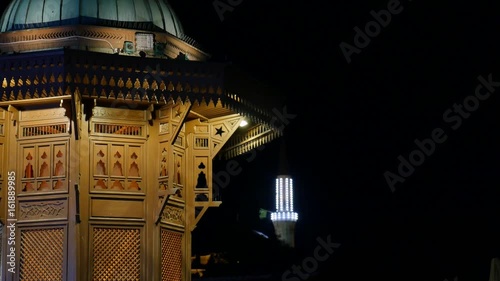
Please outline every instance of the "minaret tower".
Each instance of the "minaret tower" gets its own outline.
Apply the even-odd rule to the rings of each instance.
[[[276,236],[285,244],[291,247],[295,247],[295,225],[299,215],[294,210],[294,191],[293,178],[289,175],[284,139],[281,144],[280,155],[280,170],[275,182],[276,198],[276,212],[271,213],[271,217],[274,227]]]

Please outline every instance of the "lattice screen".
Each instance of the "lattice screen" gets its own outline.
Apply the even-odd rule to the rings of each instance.
[[[164,229],[161,229],[161,247],[162,277],[161,281],[181,281],[182,277],[182,234]]]
[[[134,280],[141,281],[141,237],[139,229],[100,228],[95,227],[93,233],[93,276],[92,280],[113,281],[121,281],[125,280],[130,281]]]
[[[53,228],[51,229],[33,229],[21,230],[19,268],[20,280],[27,281],[51,281],[64,280],[64,240],[65,242],[64,234],[65,232],[63,228]]]

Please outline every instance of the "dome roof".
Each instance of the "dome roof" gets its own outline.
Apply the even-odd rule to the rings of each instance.
[[[166,0],[13,0],[6,8],[0,20],[0,32],[20,30],[35,28],[83,24],[147,30],[152,30],[165,31],[178,37],[183,36],[183,30],[180,22],[169,4]]]

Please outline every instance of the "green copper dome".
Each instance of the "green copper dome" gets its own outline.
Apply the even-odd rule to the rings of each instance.
[[[166,0],[13,0],[7,7],[4,12],[0,21],[0,32],[30,29],[36,28],[60,26],[80,24],[147,30],[165,31],[178,37],[183,35],[182,27],[177,17],[169,4]]]

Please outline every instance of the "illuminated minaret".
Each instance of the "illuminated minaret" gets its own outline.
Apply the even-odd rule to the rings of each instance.
[[[299,215],[294,210],[294,187],[293,180],[288,171],[286,157],[284,142],[282,142],[280,160],[280,172],[275,181],[276,203],[276,212],[271,213],[271,220],[272,220],[277,238],[290,247],[295,247],[295,225]]]

